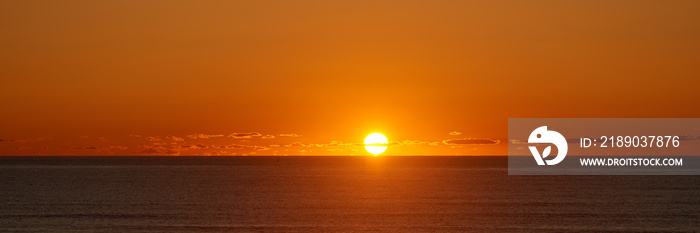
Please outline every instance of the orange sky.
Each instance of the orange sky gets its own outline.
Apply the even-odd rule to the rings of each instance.
[[[386,155],[435,154],[506,154],[507,118],[522,117],[699,117],[698,88],[700,73],[700,1],[270,1],[0,1],[0,104],[0,155],[116,154],[121,155],[156,154],[350,154],[367,155],[360,145],[367,134],[381,131],[393,142]],[[479,138],[484,140],[444,141],[464,138]],[[258,133],[238,137],[235,133]],[[200,138],[199,134],[221,136]]]

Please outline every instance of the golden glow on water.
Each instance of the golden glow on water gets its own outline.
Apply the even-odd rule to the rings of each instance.
[[[375,156],[376,156],[384,152],[387,148],[388,140],[385,136],[380,133],[372,133],[366,137],[364,141],[365,147],[367,151]]]

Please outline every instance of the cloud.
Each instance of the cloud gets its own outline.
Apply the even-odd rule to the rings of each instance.
[[[126,146],[109,146],[105,149],[115,150],[113,149],[120,150],[126,150],[129,148]]]
[[[401,145],[422,145],[427,144],[429,143],[425,141],[415,140],[403,140],[405,141],[392,142],[392,144]]]
[[[453,139],[443,140],[443,143],[447,145],[495,145],[500,143],[500,140],[497,140],[485,138],[463,138],[459,139]]]
[[[129,148],[125,146],[89,146],[87,147],[73,147],[72,149],[80,150],[84,149],[89,150],[102,150],[106,151],[113,150],[125,150]]]
[[[280,134],[277,136],[282,137],[300,137],[302,136],[294,133],[290,133],[292,134]]]
[[[679,141],[698,140],[700,140],[700,136],[696,136],[682,135],[683,136],[679,136]]]
[[[593,137],[581,137],[579,138],[566,138],[567,144],[580,144],[580,142],[581,138],[588,138],[595,139],[597,138]],[[682,135],[684,136],[679,136],[679,141],[699,140],[700,140],[700,136],[696,136]],[[518,140],[514,139],[509,141],[512,144],[530,144],[525,140]],[[600,139],[596,139],[598,140],[600,140]]]
[[[509,144],[531,144],[526,140],[512,139],[508,141],[511,143]],[[580,142],[580,138],[567,138],[566,140],[567,144],[577,144]]]
[[[185,141],[183,140],[185,139],[181,138],[174,136],[167,136],[166,138],[173,141]]]
[[[294,142],[292,143],[284,146],[287,147],[305,147],[307,146],[299,142]]]
[[[299,142],[295,142],[291,144],[284,146],[287,147],[340,147],[361,146],[365,146],[365,144],[359,143],[346,143],[339,141],[332,141],[329,143],[324,143],[316,144],[318,143],[303,144]]]
[[[196,144],[194,145],[183,145],[179,146],[182,148],[191,149],[205,149],[209,148],[209,146],[202,144]],[[216,148],[218,148],[219,147],[213,146],[211,147]]]
[[[434,142],[417,140],[405,140],[403,141],[393,141],[388,145],[394,145],[401,146],[408,145],[406,146],[419,145],[425,145],[436,146],[441,144],[441,142],[437,141]]]
[[[148,137],[147,140],[149,141],[156,142],[161,141],[161,139],[154,137]]]
[[[135,153],[146,154],[150,154],[169,155],[177,155],[181,152],[178,150],[174,150],[162,147],[163,146],[155,146],[153,147],[144,149]]]
[[[241,149],[260,150],[270,150],[270,147],[261,146],[255,145],[244,145],[240,144],[224,145],[213,145],[209,146],[201,144],[198,144],[194,145],[183,145],[179,146],[182,148],[189,149],[197,149],[201,150],[210,149]],[[216,152],[214,153],[225,154],[231,154],[227,152],[226,153],[222,152],[221,153],[217,152]]]
[[[261,138],[263,139],[272,139],[276,138],[272,135],[266,135]]]
[[[328,143],[314,143],[304,144],[300,142],[293,142],[282,147],[303,147],[312,148],[316,147],[321,148],[323,147],[328,148],[351,147],[356,146],[365,146],[365,144],[361,143],[348,143],[340,141],[332,141]],[[274,148],[281,147],[280,145],[270,145],[269,148]],[[390,145],[388,144],[381,144],[384,145]]]
[[[132,134],[128,136],[131,136],[129,137],[141,138],[142,136],[143,135],[138,135]]]
[[[193,139],[205,139],[217,137],[221,137],[225,136],[220,134],[216,135],[212,135],[204,134],[198,133],[200,134],[195,134],[187,135],[188,138]]]
[[[139,153],[146,154],[159,154],[159,152],[153,148],[147,148],[149,149],[145,149],[141,151],[139,151]]]
[[[228,149],[245,149],[262,150],[269,150],[270,148],[262,146],[252,145],[248,145],[232,144],[234,145],[224,146],[221,148]]]
[[[528,144],[527,141],[520,140],[514,139],[510,139],[512,140],[509,140],[511,144]]]
[[[454,132],[450,132],[449,135],[456,136],[460,135],[463,133],[456,131],[452,131]]]
[[[567,140],[566,138],[567,144],[576,144],[580,142],[580,138],[568,138]]]
[[[13,139],[0,139],[0,142],[12,142],[16,140]]]
[[[233,133],[228,136],[229,137],[235,138],[239,138],[241,139],[246,138],[248,139],[254,137],[259,137],[263,135],[257,132],[252,132],[250,133]]]

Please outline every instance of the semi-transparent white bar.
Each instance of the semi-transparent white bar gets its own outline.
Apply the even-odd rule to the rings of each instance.
[[[509,118],[508,123],[508,175],[700,175],[700,118]]]

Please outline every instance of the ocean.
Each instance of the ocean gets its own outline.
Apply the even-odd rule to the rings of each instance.
[[[324,157],[0,157],[0,232],[421,232],[700,232],[700,176],[508,176],[506,157],[449,157],[445,156],[399,157],[328,156]]]

